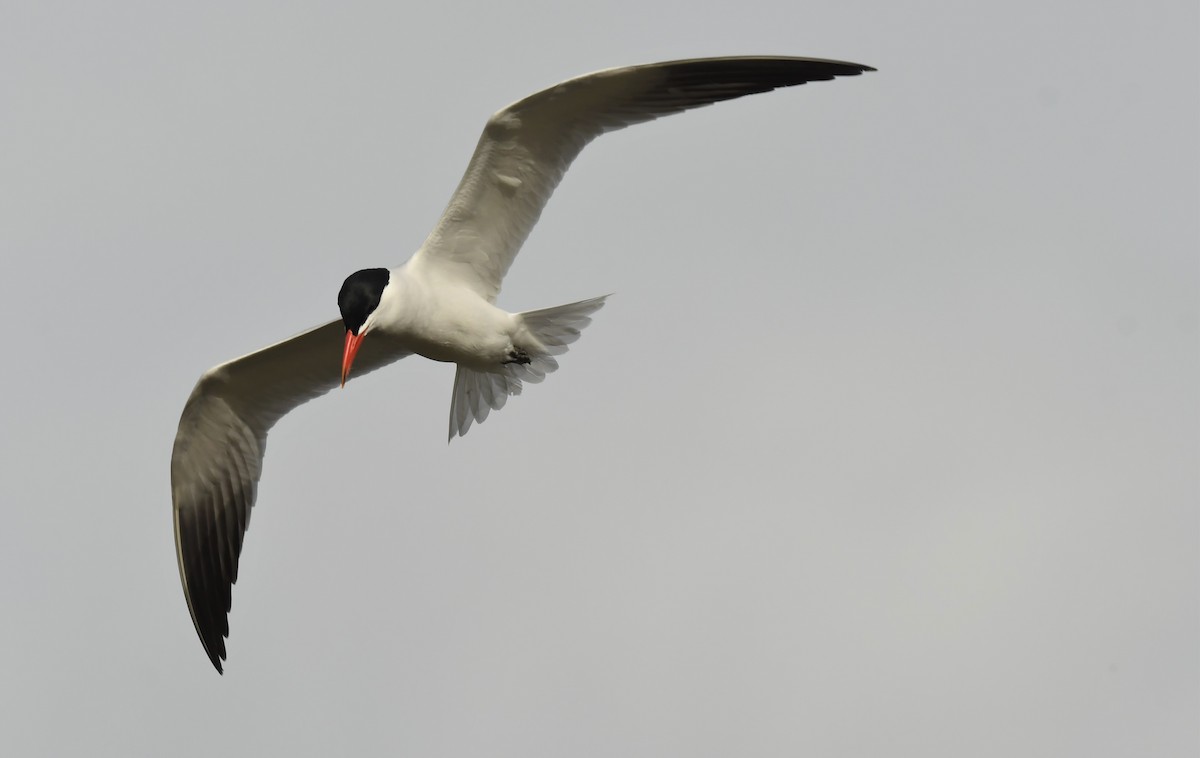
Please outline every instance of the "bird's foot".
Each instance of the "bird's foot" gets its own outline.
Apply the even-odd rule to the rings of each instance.
[[[517,364],[526,365],[531,363],[531,359],[528,353],[519,347],[512,347],[507,353],[507,358],[502,364]]]

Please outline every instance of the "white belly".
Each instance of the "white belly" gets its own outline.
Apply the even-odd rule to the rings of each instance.
[[[458,287],[417,287],[405,287],[397,312],[380,327],[403,341],[408,349],[432,360],[463,364],[479,370],[499,371],[513,347],[513,336],[517,328],[517,319],[505,311],[496,307],[471,290]]]

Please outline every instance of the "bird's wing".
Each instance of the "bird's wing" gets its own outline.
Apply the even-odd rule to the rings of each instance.
[[[345,328],[340,319],[209,370],[200,379],[183,409],[173,450],[171,470],[176,551],[183,588],[194,625],[213,665],[221,672],[225,652],[232,583],[236,581],[239,556],[261,472],[267,433],[273,424],[295,407],[338,386]],[[363,343],[352,377],[361,376],[409,354],[380,334]]]
[[[583,147],[600,134],[704,105],[789,86],[875,70],[861,64],[805,58],[737,57],[696,59],[610,69],[572,79],[532,95],[497,112],[489,119],[461,182],[434,230],[414,257],[414,263],[439,269],[441,273],[463,282],[492,302],[498,294],[502,279],[564,173]]]

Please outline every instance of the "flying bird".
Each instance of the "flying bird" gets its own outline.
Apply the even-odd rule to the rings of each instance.
[[[498,111],[488,120],[462,179],[436,226],[417,252],[401,267],[358,270],[345,280],[337,297],[341,318],[205,371],[187,400],[174,443],[171,467],[175,543],[182,585],[194,626],[213,666],[222,672],[233,583],[260,476],[268,431],[284,414],[348,381],[412,354],[457,365],[450,405],[449,438],[463,434],[522,391],[524,384],[541,382],[606,301],[604,296],[547,309],[510,313],[493,305],[505,274],[569,165],[586,145],[601,134],[701,106],[775,89],[875,70],[857,63],[795,57],[733,57],[695,59],[609,69],[571,79],[526,97]]]

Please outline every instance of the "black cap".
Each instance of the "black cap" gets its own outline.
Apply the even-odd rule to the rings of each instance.
[[[345,279],[338,296],[338,304],[346,328],[357,336],[361,327],[371,313],[378,307],[382,293],[390,279],[389,270],[384,268],[358,270]]]

